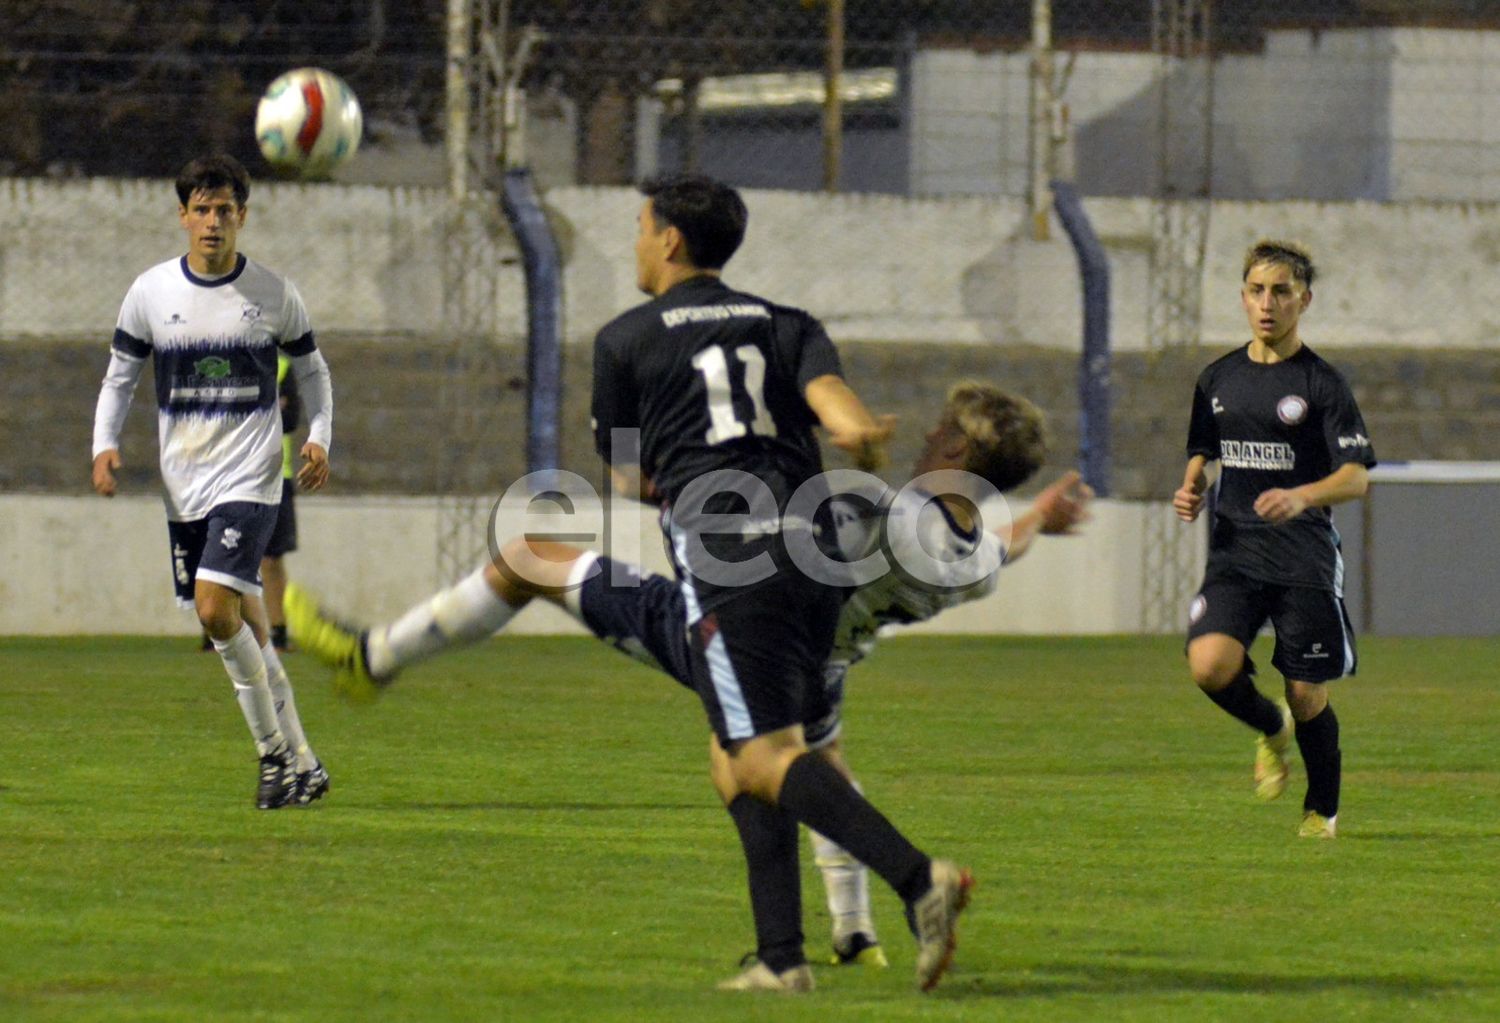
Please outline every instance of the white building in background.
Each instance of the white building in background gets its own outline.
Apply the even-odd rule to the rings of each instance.
[[[1213,195],[1233,199],[1500,200],[1500,31],[1405,29],[1270,32],[1262,53],[1225,55],[1214,62]],[[1024,192],[1027,173],[1029,54],[1022,52],[984,54],[960,50],[922,50],[910,66],[910,194],[990,193],[1015,195]],[[1158,185],[1159,59],[1150,53],[1078,52],[1064,99],[1070,111],[1078,185],[1086,195],[1151,195]],[[1178,94],[1202,91],[1203,84],[1189,82]]]

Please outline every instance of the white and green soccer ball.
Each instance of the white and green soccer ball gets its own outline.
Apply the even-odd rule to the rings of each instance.
[[[324,69],[307,67],[289,71],[276,78],[265,91],[257,107],[255,133],[261,152],[273,166],[305,178],[324,178],[356,153],[362,136],[363,116],[357,97],[340,77]]]

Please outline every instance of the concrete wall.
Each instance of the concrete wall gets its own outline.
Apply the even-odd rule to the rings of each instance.
[[[932,200],[753,191],[751,230],[729,276],[736,285],[807,308],[824,319],[836,339],[1021,344],[1076,350],[1082,326],[1075,256],[1058,228],[1051,242],[1032,242],[1020,200],[971,198]],[[1385,345],[1480,348],[1500,346],[1500,206],[1475,204],[1259,203],[1219,202],[1213,208],[1205,268],[1205,340],[1213,344],[1238,342],[1245,333],[1236,295],[1242,249],[1262,234],[1292,236],[1310,244],[1326,275],[1305,325],[1308,338],[1321,346]],[[452,225],[444,195],[437,190],[277,185],[256,189],[241,247],[296,280],[320,331],[376,336],[447,338],[480,328],[511,339],[524,335],[523,276],[502,223],[475,216],[464,231]],[[108,338],[128,283],[145,266],[180,252],[181,236],[165,182],[64,182],[0,181],[0,339],[30,336]],[[629,189],[563,188],[546,196],[567,258],[565,323],[570,339],[587,341],[601,324],[640,299],[633,283],[633,218],[640,197]],[[1121,352],[1144,348],[1149,296],[1150,204],[1145,200],[1093,199],[1087,207],[1111,257],[1113,340]]]
[[[198,629],[191,613],[177,610],[172,594],[165,523],[160,501],[145,497],[98,498],[0,495],[0,634],[96,634],[191,635]],[[1140,544],[1147,514],[1170,515],[1165,505],[1101,503],[1085,536],[1041,540],[1025,558],[1005,570],[997,594],[918,628],[924,631],[1029,634],[1130,632],[1140,623]],[[361,621],[387,620],[436,589],[437,507],[433,499],[355,499],[318,496],[299,501],[300,551],[288,557],[289,574],[321,594],[332,608]],[[612,552],[667,572],[654,516],[637,504],[618,507],[612,519]],[[518,632],[577,632],[579,628],[560,610],[539,604],[524,611],[509,628]],[[514,513],[501,516],[495,534],[507,538],[536,525]],[[579,506],[583,522],[602,514],[595,507]]]

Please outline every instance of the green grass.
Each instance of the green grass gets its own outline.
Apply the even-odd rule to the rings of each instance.
[[[1362,641],[1363,674],[1334,690],[1347,750],[1341,837],[1331,844],[1296,840],[1301,773],[1282,802],[1261,806],[1250,797],[1251,736],[1194,691],[1174,639],[1021,640],[913,639],[890,641],[853,677],[846,735],[850,757],[873,799],[924,848],[970,863],[980,881],[953,975],[930,997],[911,990],[912,951],[893,896],[881,886],[875,908],[894,967],[884,972],[818,969],[819,991],[803,1000],[722,995],[711,989],[753,944],[737,842],[706,781],[706,733],[696,699],[585,639],[502,639],[411,672],[377,707],[355,712],[330,699],[320,670],[293,655],[302,716],[335,781],[331,797],[311,811],[255,812],[249,740],[218,662],[187,639],[0,640],[0,1020],[362,1020],[1257,1020],[1486,1020],[1500,1018],[1500,699],[1495,683],[1496,641]],[[826,947],[821,887],[805,854],[809,950]]]

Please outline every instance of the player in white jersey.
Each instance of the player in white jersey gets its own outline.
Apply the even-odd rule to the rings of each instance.
[[[848,591],[825,672],[828,711],[804,723],[805,741],[854,781],[840,750],[840,720],[844,680],[850,666],[869,653],[882,626],[917,622],[994,591],[1000,566],[1023,555],[1037,535],[1069,533],[1085,519],[1092,492],[1072,471],[1042,490],[1028,511],[985,532],[973,515],[986,494],[1018,487],[1040,467],[1046,445],[1042,414],[1031,404],[981,381],[956,384],[917,462],[914,482],[896,492],[870,475],[834,508],[838,542],[846,562],[881,559],[868,578]],[[675,582],[568,544],[516,538],[505,545],[494,562],[416,606],[392,623],[357,632],[322,614],[311,594],[291,583],[286,596],[289,630],[302,649],[337,667],[335,688],[355,701],[372,698],[404,668],[449,647],[489,637],[536,596],[565,608],[601,639],[688,686],[690,674],[682,590]],[[825,882],[833,922],[834,962],[885,965],[871,916],[866,869],[831,841],[814,834],[815,855]]]
[[[309,804],[329,790],[329,778],[304,735],[287,675],[269,639],[258,568],[273,530],[281,497],[282,433],[277,397],[277,352],[288,355],[311,422],[298,480],[305,489],[318,489],[328,480],[332,398],[328,367],[316,345],[305,306],[290,281],[237,252],[237,237],[247,215],[249,174],[229,156],[208,156],[188,163],[176,179],[180,223],[188,235],[188,253],[145,270],[133,283],[122,305],[95,414],[92,481],[95,491],[108,498],[116,493],[120,432],[148,357],[154,366],[160,457],[175,587],[179,605],[194,608],[230,676],[260,759],[257,806],[263,809]]]

